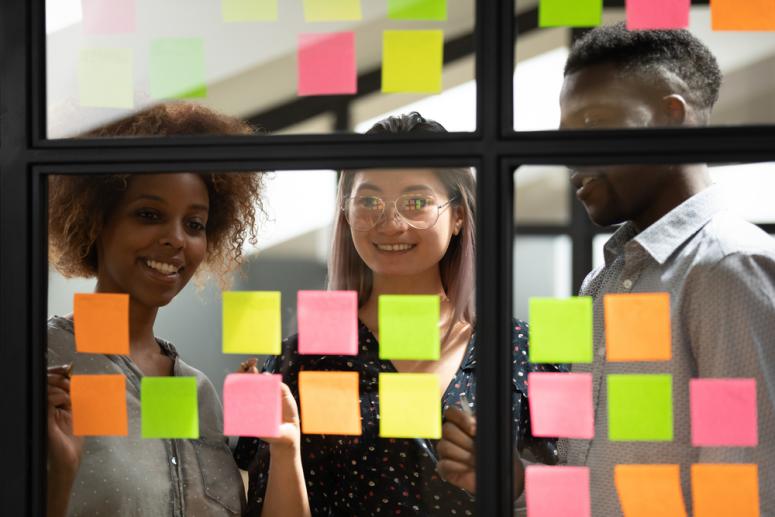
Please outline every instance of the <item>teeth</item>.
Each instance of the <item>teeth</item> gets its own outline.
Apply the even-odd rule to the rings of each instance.
[[[413,248],[415,246],[411,244],[377,244],[378,249],[382,251],[405,251]]]
[[[177,272],[178,268],[170,264],[168,264],[151,260],[146,260],[146,265],[151,268],[165,274],[169,275]]]

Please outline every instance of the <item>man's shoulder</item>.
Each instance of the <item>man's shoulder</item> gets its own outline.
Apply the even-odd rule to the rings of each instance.
[[[775,239],[756,225],[729,211],[724,211],[715,215],[702,230],[700,234],[701,240],[716,257],[720,261],[731,255],[759,255],[775,257]]]

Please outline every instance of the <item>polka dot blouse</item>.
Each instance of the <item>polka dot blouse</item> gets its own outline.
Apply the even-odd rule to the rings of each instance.
[[[425,439],[395,439],[379,437],[378,375],[383,372],[397,372],[391,361],[380,360],[377,340],[365,325],[359,322],[359,354],[355,356],[302,356],[297,354],[297,336],[292,336],[283,342],[283,356],[269,358],[262,371],[280,373],[298,401],[298,372],[302,370],[329,371],[357,371],[360,375],[360,402],[363,432],[361,436],[302,435],[302,462],[313,516],[396,515],[474,515],[476,501],[464,491],[441,480],[436,472],[437,456],[435,450],[436,441]],[[512,401],[513,427],[518,449],[525,458],[549,464],[557,463],[556,440],[531,437],[527,397],[526,375],[532,371],[560,371],[555,365],[535,365],[527,362],[527,324],[515,320],[512,337],[513,353],[513,392]],[[239,441],[234,455],[239,467],[249,471],[248,509],[246,515],[260,517],[268,479],[269,461],[269,445],[259,439],[243,437]],[[477,363],[475,356],[476,338],[475,333],[469,342],[462,363],[441,399],[442,409],[459,404],[462,392],[475,407]]]

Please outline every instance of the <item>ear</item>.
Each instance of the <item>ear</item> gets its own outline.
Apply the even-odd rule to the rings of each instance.
[[[686,124],[688,105],[686,101],[680,94],[672,94],[662,98],[663,113],[665,117],[665,125],[672,126],[678,126]]]
[[[463,228],[464,224],[464,210],[462,206],[456,206],[454,211],[453,234],[455,235],[459,235]]]

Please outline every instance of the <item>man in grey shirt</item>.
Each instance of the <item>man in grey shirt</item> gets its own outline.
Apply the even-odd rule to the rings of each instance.
[[[595,439],[567,441],[567,464],[590,466],[593,516],[622,515],[614,481],[615,464],[680,464],[684,502],[690,511],[692,506],[690,468],[694,463],[758,464],[761,515],[775,515],[775,239],[725,209],[722,192],[710,182],[706,165],[685,165],[574,167],[571,180],[592,221],[601,226],[621,225],[605,246],[605,264],[587,277],[579,294],[594,297],[595,363],[573,366],[574,372],[592,372],[595,415]],[[686,126],[707,125],[720,87],[721,75],[715,59],[706,47],[686,31],[627,31],[622,24],[594,29],[575,44],[566,63],[565,80],[561,96],[562,128]],[[755,447],[693,447],[690,438],[689,380],[693,378],[755,378],[757,387],[759,445]],[[669,292],[671,309],[672,361],[609,363],[606,359],[602,300],[607,293]],[[609,374],[671,374],[673,387],[674,439],[668,442],[619,442],[609,440],[606,379]],[[730,491],[736,486],[734,478],[729,480]]]

